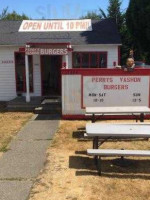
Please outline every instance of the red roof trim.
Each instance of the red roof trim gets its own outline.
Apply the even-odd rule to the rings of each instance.
[[[31,42],[27,43],[27,45],[69,45],[71,43],[67,42],[69,43],[29,43]]]

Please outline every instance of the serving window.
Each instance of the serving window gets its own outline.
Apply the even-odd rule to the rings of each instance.
[[[107,52],[73,52],[73,68],[107,68]]]
[[[25,53],[16,52],[15,55],[15,60],[16,76],[16,90],[18,93],[21,92],[26,92],[26,81],[25,64]],[[32,56],[28,56],[29,68],[29,78],[30,92],[33,92],[33,60]]]

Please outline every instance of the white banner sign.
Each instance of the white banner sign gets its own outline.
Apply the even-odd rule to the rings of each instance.
[[[68,54],[68,50],[66,49],[62,49],[64,48],[60,49],[56,48],[57,49],[53,48],[51,49],[49,48],[26,48],[25,51],[26,55],[64,55]]]
[[[92,24],[90,19],[86,19],[82,20],[24,20],[21,25],[19,29],[19,32],[45,32],[62,31],[92,31]]]
[[[149,108],[149,93],[150,89],[149,85],[150,85],[148,76],[84,76],[83,79],[83,107],[98,107],[129,106],[148,106]]]

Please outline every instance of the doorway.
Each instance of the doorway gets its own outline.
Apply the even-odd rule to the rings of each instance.
[[[48,55],[45,55],[41,56],[41,67],[42,91],[42,95],[45,96],[60,96],[61,94],[61,72],[62,60],[62,56]]]

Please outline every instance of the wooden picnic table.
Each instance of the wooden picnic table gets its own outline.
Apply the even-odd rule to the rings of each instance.
[[[86,126],[86,135],[93,138],[93,149],[98,149],[99,145],[99,139],[105,139],[104,141],[108,140],[106,139],[121,138],[150,138],[150,123],[134,123],[130,124],[128,123],[122,124],[116,123],[118,124],[102,123],[87,123]]]
[[[121,160],[122,164],[125,160],[124,161],[124,156],[141,156],[143,157],[150,156],[150,151],[142,150],[138,150],[110,149],[99,149],[99,146],[103,143],[109,139],[120,138],[150,138],[150,123],[135,123],[131,124],[127,123],[123,124],[116,123],[118,124],[102,123],[87,123],[86,126],[86,136],[92,137],[93,139],[93,149],[89,149],[87,150],[87,154],[95,157],[95,161],[98,168],[99,175],[101,175],[101,157],[110,157],[121,156]],[[105,139],[99,143],[99,139]]]
[[[86,116],[91,116],[92,118],[92,120],[93,124],[96,120],[96,116],[113,115],[132,115],[136,117],[136,121],[137,120],[137,116],[140,116],[140,122],[144,122],[145,114],[150,114],[150,108],[145,106],[134,107],[130,106],[131,107],[86,107]]]

